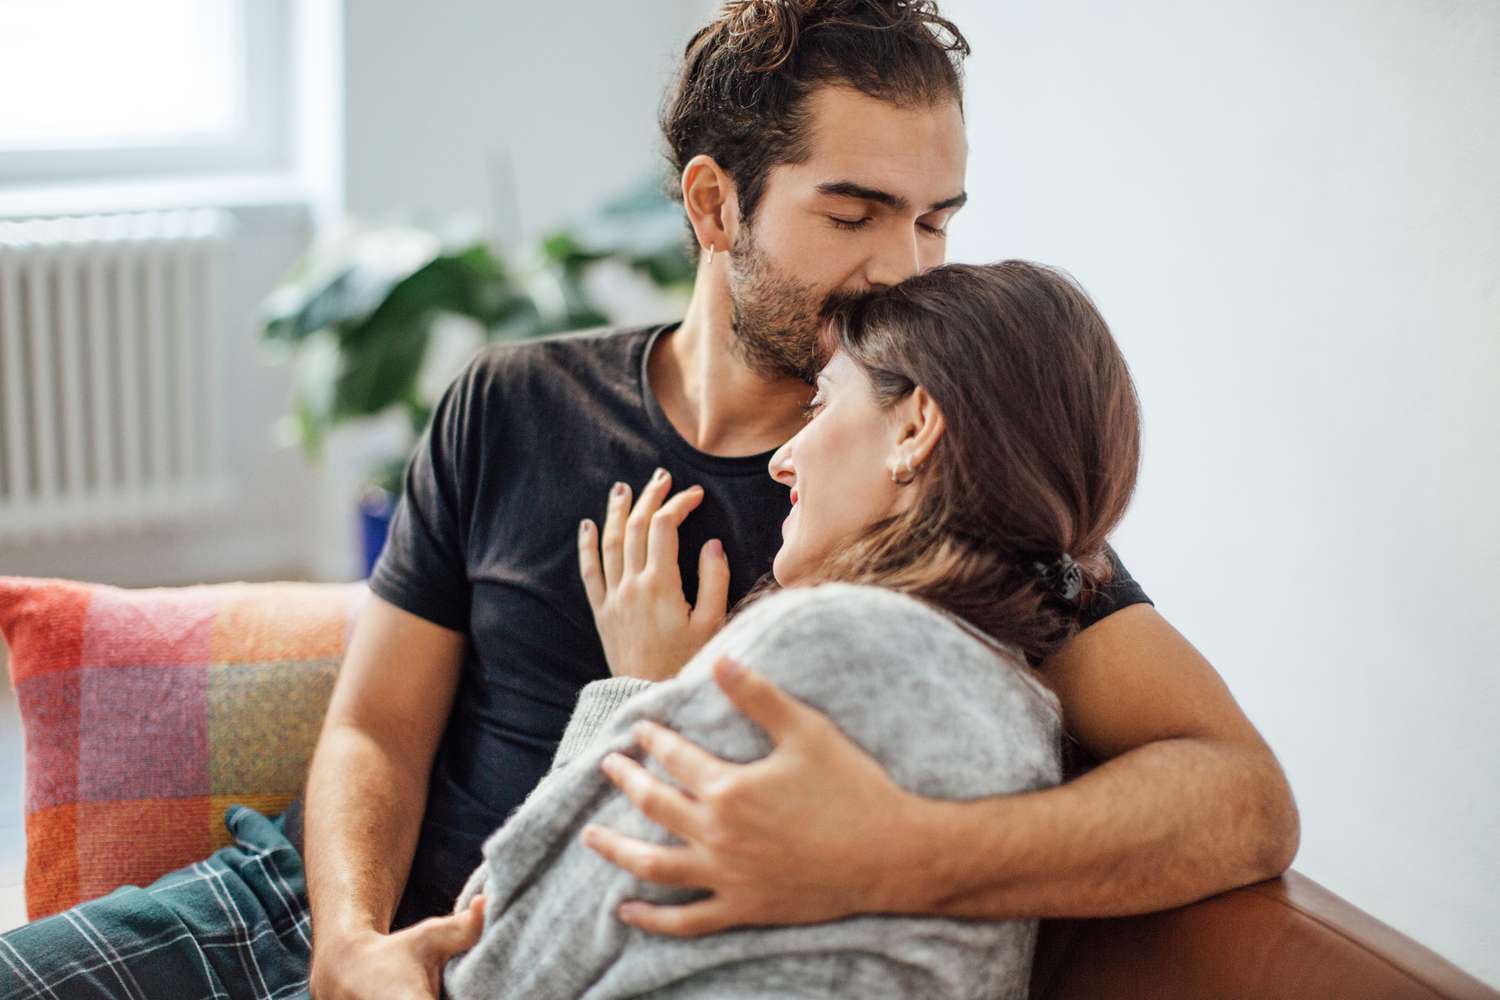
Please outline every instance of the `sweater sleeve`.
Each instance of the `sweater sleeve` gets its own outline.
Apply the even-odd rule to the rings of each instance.
[[[688,941],[645,934],[618,922],[614,909],[627,898],[679,905],[703,898],[701,891],[646,883],[607,863],[577,839],[582,828],[593,822],[659,845],[675,839],[647,819],[598,770],[605,753],[632,747],[630,728],[640,718],[663,723],[722,759],[742,764],[771,751],[767,735],[736,710],[712,679],[712,663],[721,654],[733,656],[767,675],[784,690],[825,714],[908,790],[939,798],[967,798],[1024,791],[1058,783],[1060,721],[1044,687],[1024,675],[1025,665],[981,643],[915,600],[873,588],[839,584],[766,597],[733,621],[676,677],[632,696],[568,764],[553,773],[519,811],[485,843],[486,921],[480,943],[446,964],[444,986],[456,1000],[519,994],[535,1000],[601,999],[642,995],[702,998],[853,995],[874,998],[1024,997],[1037,922],[964,921],[930,917],[860,916],[809,927],[742,928]],[[849,850],[880,831],[879,816],[849,831]],[[647,769],[670,782],[657,760],[646,759]]]
[[[569,721],[548,773],[555,772],[577,757],[597,736],[624,703],[635,695],[652,687],[652,681],[629,677],[611,677],[585,685]]]
[[[542,780],[543,784],[586,749],[621,707],[633,696],[652,687],[653,683],[643,679],[627,677],[612,677],[589,683],[583,688],[547,774]],[[488,884],[486,864],[481,863],[471,873],[455,901],[453,913],[464,912],[477,894],[486,890]]]

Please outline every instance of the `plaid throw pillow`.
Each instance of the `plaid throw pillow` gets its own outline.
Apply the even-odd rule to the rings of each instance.
[[[368,592],[364,584],[235,583],[132,590],[59,579],[0,577],[0,631],[5,637],[25,740],[26,897],[29,919],[44,917],[127,884],[142,885],[211,853],[230,840],[222,820],[228,806],[238,802],[274,816],[299,792],[354,618]]]

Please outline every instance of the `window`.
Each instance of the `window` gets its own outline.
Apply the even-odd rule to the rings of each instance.
[[[273,171],[287,166],[289,121],[286,104],[290,61],[287,0],[0,0],[0,121],[0,185],[190,173]]]

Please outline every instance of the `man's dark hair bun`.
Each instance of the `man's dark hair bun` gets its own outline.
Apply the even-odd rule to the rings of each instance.
[[[766,57],[762,61],[746,67],[754,72],[768,72],[780,68],[794,51],[803,22],[812,4],[804,0],[730,0],[724,5],[724,43]]]

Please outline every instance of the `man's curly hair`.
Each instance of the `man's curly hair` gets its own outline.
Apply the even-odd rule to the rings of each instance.
[[[808,97],[819,85],[842,85],[905,108],[962,99],[961,61],[971,49],[957,27],[939,14],[935,0],[726,0],[717,18],[697,32],[687,44],[681,68],[659,118],[672,171],[668,187],[679,200],[681,170],[694,155],[710,154],[736,184],[742,221],[750,222],[772,165],[803,162],[810,155]]]

